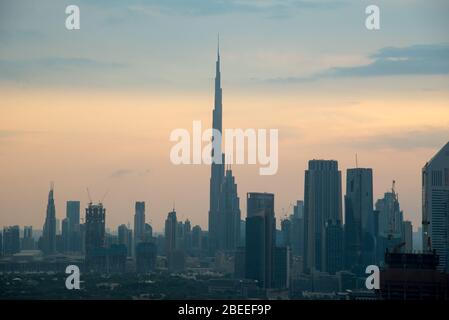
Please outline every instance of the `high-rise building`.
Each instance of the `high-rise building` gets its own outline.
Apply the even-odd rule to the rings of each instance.
[[[343,227],[340,221],[329,220],[325,226],[324,241],[325,245],[324,264],[325,269],[323,270],[331,274],[335,274],[335,273],[344,269],[344,244]]]
[[[178,238],[177,235],[178,227],[178,223],[176,213],[176,212],[173,208],[173,211],[169,212],[167,218],[165,222],[165,247],[167,256],[168,256],[170,252],[176,250],[178,247],[177,242]]]
[[[288,219],[282,219],[281,222],[281,238],[280,240],[281,246],[286,247],[286,246],[291,247],[291,235],[292,237],[291,229],[292,221]]]
[[[376,264],[380,265],[384,264],[385,257],[385,253],[387,250],[392,251],[403,251],[403,226],[403,212],[401,211],[397,193],[394,187],[395,183],[393,180],[393,186],[391,192],[386,192],[383,198],[376,201],[376,206],[377,226],[378,232],[376,242]]]
[[[102,254],[106,246],[105,241],[105,212],[106,210],[101,203],[97,204],[89,203],[88,208],[86,208],[85,225],[85,248],[86,268],[95,268],[102,264],[106,261],[100,261],[104,258]]]
[[[439,264],[438,256],[435,252],[419,253],[409,253],[385,252],[385,265],[382,269],[379,277],[380,283],[380,288],[375,292],[384,300],[407,300],[416,301],[420,300],[433,301],[437,300],[446,302],[449,298],[449,273],[440,272],[437,268]]]
[[[173,208],[173,211],[169,212],[167,218],[165,222],[165,248],[167,260],[167,266],[169,270],[175,272],[183,270],[185,266],[185,254],[181,244],[182,235],[180,235],[180,230],[183,234],[184,228],[183,223],[177,221],[176,211]]]
[[[155,244],[151,242],[142,242],[136,245],[136,271],[139,273],[147,273],[155,269],[157,256],[157,248]]]
[[[224,156],[222,152],[222,139],[221,135],[222,129],[222,91],[221,84],[220,61],[220,54],[218,48],[217,53],[216,69],[215,82],[215,90],[212,128],[214,129],[212,139],[212,160],[211,167],[210,190],[210,203],[208,217],[209,245],[209,250],[212,255],[219,248],[220,226],[220,207],[219,209],[220,193],[224,176]]]
[[[257,280],[260,286],[266,288],[271,288],[273,285],[274,260],[276,223],[275,224],[274,201],[274,194],[268,193],[247,193],[247,200],[246,236],[245,261],[245,273],[247,279]]]
[[[132,254],[132,230],[128,228],[125,224],[123,224],[118,227],[118,244],[123,245],[125,245],[127,249],[127,256],[131,256]]]
[[[33,230],[32,226],[25,226],[24,228],[24,232],[22,240],[22,247],[21,245],[22,250],[34,250],[35,248],[35,242],[33,236]]]
[[[187,219],[186,219],[183,225],[183,241],[184,243],[183,248],[186,252],[190,252],[192,243],[192,235],[191,222]]]
[[[404,221],[403,224],[403,240],[402,238],[404,245],[405,253],[412,253],[413,251],[413,229],[412,222],[410,221]]]
[[[145,202],[136,202],[135,205],[134,226],[134,246],[141,242],[145,242]]]
[[[61,229],[62,227],[61,240],[61,252],[66,252],[70,250],[70,225],[69,218],[66,218],[62,220],[62,224]]]
[[[241,217],[239,202],[239,198],[237,192],[237,186],[231,169],[227,169],[220,191],[219,210],[219,232],[217,244],[218,244],[217,250],[235,250],[238,246],[240,234],[240,215]]]
[[[304,263],[304,270],[309,271],[315,270],[322,271],[325,269],[324,260],[326,251],[324,237],[325,227],[325,223],[329,221],[342,221],[342,204],[341,181],[341,173],[338,169],[338,162],[334,160],[309,160],[308,169],[305,172],[304,205],[305,226],[304,231],[305,242]]]
[[[66,201],[66,217],[68,220],[68,250],[74,252],[81,252],[82,241],[80,227],[80,201]]]
[[[346,182],[345,209],[345,265],[348,270],[365,270],[366,266],[375,262],[375,250],[369,250],[363,245],[371,239],[371,242],[374,242],[373,194],[373,180],[372,169],[368,168],[347,169]]]
[[[47,255],[56,253],[56,216],[54,200],[54,195],[53,184],[49,192],[45,223],[43,227],[42,244],[42,251]]]
[[[191,234],[191,249],[192,253],[197,256],[201,254],[202,248],[202,233],[203,233],[201,228],[199,225],[195,225],[192,229]]]
[[[291,231],[290,240],[292,251],[292,255],[297,256],[303,256],[304,254],[304,202],[299,200],[298,200],[293,208],[293,215],[290,216],[291,226]]]
[[[423,249],[427,252],[434,249],[439,257],[438,270],[449,273],[449,142],[422,168],[422,212],[423,234]]]
[[[284,246],[280,247],[275,247],[274,255],[273,274],[273,288],[289,288],[290,280],[291,251],[290,246]]]
[[[379,211],[378,224],[378,229],[379,235],[388,236],[392,236],[402,237],[403,217],[403,212],[401,211],[397,193],[393,188],[391,192],[384,193],[384,197],[382,199],[378,199],[375,206],[377,211]]]
[[[423,250],[422,243],[423,245],[422,237],[423,233],[422,231],[422,227],[418,227],[416,231],[414,232],[413,233],[413,242],[412,240],[413,246],[413,250],[416,252],[422,252]]]
[[[3,229],[3,254],[6,255],[12,255],[16,253],[20,252],[20,227],[17,225],[13,226],[5,227]]]

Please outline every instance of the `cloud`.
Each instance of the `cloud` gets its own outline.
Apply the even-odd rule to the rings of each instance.
[[[235,13],[266,13],[273,17],[289,15],[296,10],[311,9],[318,9],[331,10],[345,5],[348,2],[344,0],[206,0],[193,0],[189,1],[181,0],[155,0],[151,1],[129,1],[128,10],[145,14],[183,15],[194,16],[200,16],[221,15]]]
[[[115,171],[108,177],[113,178],[120,178],[133,174],[134,172],[133,170],[125,169],[119,169]]]
[[[106,83],[108,79],[106,75],[110,75],[112,71],[123,70],[127,65],[122,63],[103,61],[81,57],[47,57],[22,60],[4,59],[0,59],[0,80],[24,82],[36,82],[40,84],[60,84],[64,83],[73,84],[77,83],[86,84]]]
[[[407,75],[442,75],[449,74],[449,44],[429,44],[425,45],[421,44],[404,47],[386,47],[369,56],[372,61],[366,65],[347,67],[336,67],[330,68],[310,76],[304,76],[269,79],[270,82],[292,83],[296,82],[315,81],[320,79],[329,78],[362,77],[394,76]]]
[[[389,134],[383,134],[362,138],[357,138],[350,142],[351,147],[366,148],[389,149],[410,150],[424,148],[435,148],[440,147],[449,141],[449,128],[437,127],[427,127],[419,130],[411,130],[400,132],[393,132]]]

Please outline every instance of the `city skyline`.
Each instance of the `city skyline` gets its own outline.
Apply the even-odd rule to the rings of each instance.
[[[263,5],[250,1],[244,6],[234,1],[224,5],[211,0],[190,11],[178,0],[168,4],[157,0],[151,7],[131,0],[112,4],[106,14],[100,6],[82,1],[82,26],[78,33],[67,33],[59,16],[64,6],[51,1],[42,1],[31,10],[23,9],[32,2],[3,2],[1,12],[11,12],[2,18],[0,42],[6,44],[0,55],[0,174],[3,184],[0,190],[0,225],[30,225],[41,230],[45,215],[49,181],[55,181],[56,217],[63,220],[66,200],[79,200],[83,209],[89,201],[85,189],[89,188],[96,202],[109,190],[103,202],[108,211],[107,226],[113,228],[121,224],[133,223],[134,201],[145,201],[150,222],[157,231],[162,232],[166,215],[175,201],[179,220],[187,218],[207,230],[209,203],[209,166],[173,166],[169,160],[169,133],[176,128],[191,128],[192,120],[200,120],[212,127],[210,113],[214,97],[213,69],[217,31],[221,33],[223,103],[226,109],[223,119],[223,128],[279,128],[279,172],[273,177],[261,177],[253,165],[232,166],[240,197],[248,192],[266,191],[276,195],[276,218],[290,214],[289,206],[304,197],[304,172],[310,159],[333,159],[338,161],[344,182],[347,168],[354,168],[356,153],[361,167],[373,168],[373,199],[378,200],[390,189],[392,180],[396,181],[402,209],[415,228],[421,224],[421,168],[444,144],[449,136],[448,55],[445,12],[449,5],[443,1],[433,0],[432,5],[407,1],[407,18],[402,19],[404,1],[392,4],[380,0],[379,5],[386,10],[380,32],[368,32],[363,25],[365,4],[354,1],[335,1],[333,6],[298,7]],[[246,203],[241,200],[241,212],[246,212]]]

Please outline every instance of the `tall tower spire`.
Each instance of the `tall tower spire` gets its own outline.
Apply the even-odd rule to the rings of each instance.
[[[217,37],[217,59],[219,62],[220,58],[220,36],[218,32]]]
[[[212,162],[211,167],[210,190],[209,228],[209,234],[210,252],[214,253],[217,247],[219,234],[219,203],[221,186],[224,179],[224,156],[222,152],[222,139],[221,135],[222,131],[222,96],[221,79],[220,62],[219,39],[219,35],[217,38],[217,59],[216,64],[215,87],[214,104],[212,126],[214,133],[212,137]],[[218,131],[221,134],[217,134]]]

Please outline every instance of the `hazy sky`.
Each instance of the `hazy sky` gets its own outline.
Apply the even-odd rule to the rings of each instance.
[[[217,32],[220,37],[224,115],[224,128],[278,128],[280,137],[278,174],[273,176],[258,176],[258,165],[233,166],[241,201],[242,217],[246,216],[245,192],[264,191],[275,193],[276,214],[278,218],[291,211],[290,204],[303,197],[304,171],[310,158],[337,159],[345,179],[345,170],[354,166],[357,152],[360,166],[373,168],[375,200],[391,188],[391,181],[395,179],[404,216],[417,226],[421,219],[421,168],[449,139],[449,2],[442,0],[417,1],[413,0],[286,0],[172,0],[32,1],[0,0],[0,225],[32,225],[39,229],[43,226],[49,183],[54,180],[57,217],[65,217],[65,200],[80,200],[84,206],[88,201],[86,191],[88,186],[95,201],[106,193],[107,224],[111,229],[122,223],[132,222],[135,200],[147,201],[147,216],[158,231],[162,230],[167,213],[175,203],[179,218],[207,227],[207,220],[210,167],[204,165],[174,166],[169,159],[171,130],[178,128],[191,129],[193,120],[202,120],[204,128],[211,125]],[[381,9],[381,31],[368,31],[365,27],[365,6],[376,3]],[[77,3],[81,12],[81,30],[65,30],[65,6]]]

